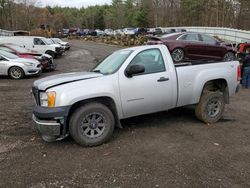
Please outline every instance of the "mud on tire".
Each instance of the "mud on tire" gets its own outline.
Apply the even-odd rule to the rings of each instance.
[[[222,93],[218,92],[205,91],[202,95],[200,99],[200,101],[197,105],[195,109],[195,113],[197,118],[205,123],[216,123],[222,116],[224,111],[225,103]]]

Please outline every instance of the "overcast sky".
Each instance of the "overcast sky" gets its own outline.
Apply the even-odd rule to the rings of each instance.
[[[46,5],[53,6],[70,7],[75,7],[80,8],[84,6],[85,7],[91,6],[92,5],[96,5],[111,4],[112,0],[38,0],[38,4],[42,6],[48,6]]]

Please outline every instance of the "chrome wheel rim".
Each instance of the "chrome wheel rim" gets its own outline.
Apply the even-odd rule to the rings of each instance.
[[[173,60],[178,62],[184,59],[184,54],[183,50],[179,49],[175,49],[172,54]]]
[[[87,114],[83,119],[82,119],[80,127],[81,129],[81,133],[89,138],[93,139],[101,136],[104,132],[106,125],[106,120],[104,116],[101,113],[95,112]]]
[[[221,102],[217,101],[219,100],[213,99],[212,100],[208,102],[207,109],[207,113],[209,117],[213,118],[217,116],[220,112]]]
[[[12,77],[16,79],[20,78],[22,74],[21,70],[19,69],[21,68],[17,68],[15,67],[11,69],[11,73],[10,71]]]

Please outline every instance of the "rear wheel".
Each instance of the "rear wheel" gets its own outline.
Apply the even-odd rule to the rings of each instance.
[[[13,68],[12,66],[9,70],[9,76],[13,79],[22,79],[25,75],[23,69],[19,67],[15,66]]]
[[[223,96],[220,92],[213,92],[207,91],[202,94],[199,104],[196,106],[195,113],[197,118],[202,121],[206,123],[215,123],[221,118],[224,111],[225,103]]]
[[[226,61],[234,61],[236,58],[235,54],[232,52],[227,52],[224,56],[223,60]]]
[[[177,48],[173,50],[172,54],[171,54],[174,61],[175,62],[180,62],[184,60],[185,55],[184,50],[180,48]]]
[[[115,122],[114,116],[113,115],[110,109],[106,106],[100,103],[89,103],[79,108],[75,111],[70,119],[69,126],[70,133],[71,135],[77,143],[83,146],[95,146],[100,145],[104,143],[110,139],[114,130]]]

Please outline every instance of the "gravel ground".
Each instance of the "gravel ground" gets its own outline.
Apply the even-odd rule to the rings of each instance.
[[[33,101],[30,91],[32,84],[39,77],[33,77],[18,81],[12,80],[1,76],[0,81],[0,187],[61,187],[95,187],[195,187],[250,187],[250,90],[242,89],[238,95],[232,97],[231,102],[226,108],[223,119],[215,125],[207,125],[200,122],[195,118],[193,108],[180,108],[166,112],[143,116],[122,121],[123,129],[116,129],[112,140],[108,143],[98,147],[84,148],[77,145],[71,137],[59,142],[46,143],[34,131],[31,118]],[[96,60],[101,59],[119,47],[80,41],[71,41],[72,47],[63,57],[56,59],[59,68],[55,72],[44,73],[42,77],[58,73],[87,70],[95,65]]]

